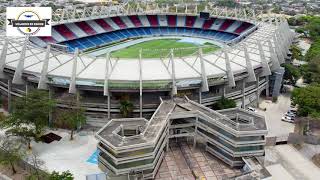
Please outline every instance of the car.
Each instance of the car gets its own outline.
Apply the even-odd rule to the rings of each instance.
[[[284,116],[284,118],[283,116],[281,120],[285,122],[294,123],[294,119],[290,117],[286,116]]]
[[[296,115],[296,114],[289,111],[285,113],[285,116],[292,117],[294,118]]]
[[[247,110],[247,111],[256,113],[258,111],[256,109],[252,107],[248,107]]]
[[[293,109],[293,108],[288,111],[289,112],[295,114],[297,113],[297,109]]]

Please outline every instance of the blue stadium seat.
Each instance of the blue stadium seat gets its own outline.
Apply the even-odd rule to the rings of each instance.
[[[82,50],[110,43],[129,38],[139,37],[146,36],[173,35],[188,36],[207,38],[214,40],[224,41],[227,42],[237,37],[238,35],[225,32],[221,32],[213,30],[196,28],[182,27],[140,27],[136,28],[131,28],[118,30],[104,33],[73,40],[61,43],[69,47],[69,51],[71,52],[78,48]]]

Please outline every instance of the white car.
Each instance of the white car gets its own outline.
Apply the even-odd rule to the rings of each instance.
[[[290,117],[286,116],[284,116],[284,118],[283,116],[281,120],[285,122],[294,123],[294,119]]]
[[[293,118],[297,115],[291,112],[289,110],[286,114],[285,112],[285,116],[287,116],[291,118]]]
[[[247,111],[256,113],[258,111],[256,109],[252,107],[248,107],[247,110]]]

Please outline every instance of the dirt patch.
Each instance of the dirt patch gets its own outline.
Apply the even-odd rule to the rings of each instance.
[[[313,156],[311,160],[312,160],[312,161],[316,166],[320,167],[320,154],[317,154]]]
[[[30,175],[30,174],[19,167],[17,166],[15,166],[17,173],[15,174],[13,174],[11,168],[10,168],[6,166],[0,165],[0,173],[5,175],[14,180],[26,180],[26,177]]]

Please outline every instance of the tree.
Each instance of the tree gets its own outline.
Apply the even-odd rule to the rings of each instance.
[[[26,139],[30,142],[28,139],[33,138],[37,141],[42,134],[44,129],[48,124],[49,113],[54,106],[55,108],[55,101],[50,99],[47,91],[38,90],[34,90],[27,93],[29,94],[22,97],[16,98],[13,104],[13,109],[11,114],[6,118],[0,122],[0,127],[6,129],[6,133],[9,134],[22,137]]]
[[[274,13],[279,14],[281,10],[281,7],[277,5],[274,5],[272,11],[270,12]]]
[[[120,111],[123,117],[130,117],[128,116],[132,113],[133,109],[133,105],[132,102],[131,102],[128,100],[122,100],[120,103]]]
[[[290,49],[291,47],[292,57],[293,59],[302,60],[303,56],[302,55],[301,49],[297,46],[295,45],[291,45]]]
[[[16,136],[21,137],[23,141],[24,141],[26,145],[27,144],[28,149],[31,149],[31,142],[32,138],[36,137],[36,136],[35,132],[33,128],[25,127],[13,127],[15,128],[11,128],[6,131],[6,135],[12,136]]]
[[[71,171],[65,171],[60,174],[59,172],[53,171],[49,176],[49,180],[73,180],[74,178],[72,173],[69,172]]]
[[[301,74],[298,68],[295,67],[291,64],[287,64],[288,63],[281,65],[285,68],[284,79],[290,80],[289,81],[293,84],[295,84],[297,80],[301,77]]]
[[[320,85],[318,84],[313,84],[315,85],[310,85],[304,88],[295,88],[292,94],[292,99],[294,103],[294,104],[298,104],[298,115],[307,117],[308,116],[315,118],[320,118]]]
[[[69,95],[68,99],[67,97],[65,103],[70,108],[64,109],[62,109],[58,111],[57,110],[58,116],[57,118],[66,125],[69,130],[70,128],[70,140],[73,140],[74,138],[74,131],[86,122],[86,118],[84,109],[81,107],[80,102],[80,97],[77,93],[77,95]]]
[[[4,165],[5,166],[10,166],[11,169],[13,174],[16,174],[17,172],[16,167],[15,169],[15,164],[21,160],[24,156],[23,152],[21,149],[21,145],[17,143],[16,142],[16,141],[11,139],[10,136],[4,136],[6,137],[1,137],[1,140],[0,145],[1,143],[0,150],[0,164]]]
[[[236,106],[236,102],[234,100],[225,98],[226,97],[223,97],[217,101],[213,106],[212,109],[217,110],[232,108],[235,108]]]

